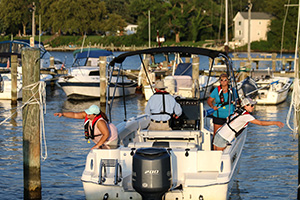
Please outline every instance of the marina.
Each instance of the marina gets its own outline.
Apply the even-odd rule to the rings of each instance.
[[[259,127],[250,125],[244,149],[241,157],[239,170],[233,182],[233,188],[228,199],[261,199],[265,198],[276,199],[295,199],[296,195],[297,171],[297,140],[294,139],[289,129],[285,127],[279,130],[274,127],[266,130]],[[93,104],[97,104],[98,101],[69,101],[63,91],[59,87],[51,88],[47,87],[47,103],[45,121],[47,148],[48,158],[41,162],[42,192],[43,199],[84,199],[85,197],[80,179],[85,163],[86,157],[92,145],[85,142],[82,125],[84,123],[80,120],[63,118],[59,119],[54,117],[52,113],[63,111],[81,111]],[[23,181],[22,176],[23,172],[22,163],[22,114],[20,110],[9,119],[2,125],[1,134],[1,168],[3,172],[7,172],[3,176],[4,180],[0,185],[1,191],[0,196],[4,199],[22,199]],[[258,119],[265,120],[278,120],[285,123],[285,117],[288,111],[291,98],[289,95],[286,101],[276,106],[257,106],[254,114]],[[129,95],[129,111],[128,116],[134,116],[142,113],[146,105],[146,102],[141,94],[135,97]],[[112,113],[113,124],[117,124],[123,121],[119,114],[123,112],[122,107],[123,102],[120,98],[115,103],[117,110]],[[10,101],[1,101],[0,105],[1,113],[1,121],[12,114]],[[21,102],[17,102],[19,107]],[[43,151],[45,153],[45,145]]]
[[[244,199],[296,199],[297,177],[297,140],[294,139],[290,131],[286,126],[279,130],[274,127],[269,128],[268,130],[255,126],[250,125],[251,129],[248,131],[248,135],[240,161],[240,167],[234,182],[232,191],[229,199],[235,200]],[[60,111],[80,111],[98,102],[96,101],[84,102],[76,102],[68,101],[62,90],[57,89],[47,92],[47,112],[45,116],[45,121],[48,156],[46,160],[41,162],[42,195],[43,199],[85,199],[81,181],[81,177],[85,162],[86,157],[92,145],[86,142],[83,131],[83,120],[69,119],[65,118],[59,119],[53,116],[53,113]],[[23,180],[22,143],[22,115],[20,110],[15,116],[2,125],[1,132],[1,162],[2,180],[0,184],[1,191],[0,192],[1,199],[23,199]],[[262,120],[279,120],[285,123],[285,117],[288,111],[290,100],[290,95],[286,102],[275,106],[257,106],[254,115]],[[146,104],[142,96],[135,98],[129,98],[130,103],[130,112],[128,115],[133,116],[139,114],[136,110],[142,110]],[[10,101],[1,101],[1,119],[8,117],[13,113],[7,110],[11,109]],[[114,123],[120,123],[123,119],[118,117],[119,113],[124,112],[121,108],[113,113]],[[120,100],[117,104],[121,106],[123,102]]]

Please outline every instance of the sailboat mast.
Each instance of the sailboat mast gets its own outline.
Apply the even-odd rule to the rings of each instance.
[[[251,65],[251,42],[250,38],[251,34],[251,13],[252,5],[251,0],[248,0],[248,60],[250,67]]]
[[[229,44],[228,37],[228,0],[225,0],[225,52],[228,54],[229,49],[228,44]]]

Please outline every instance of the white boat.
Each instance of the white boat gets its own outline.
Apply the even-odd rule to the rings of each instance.
[[[99,68],[98,64],[100,56],[105,56],[112,57],[112,52],[104,50],[94,49],[89,50],[91,51],[87,51],[79,52],[75,53],[75,60],[73,66],[69,70],[68,76],[62,76],[58,79],[58,83],[66,94],[69,99],[94,99],[100,97],[100,83]],[[133,81],[124,76],[125,77],[116,76],[112,76],[112,80],[109,86],[109,95],[117,97],[123,96],[123,94],[127,95],[134,94],[137,84]],[[78,66],[74,65],[79,62]],[[84,61],[82,65],[82,60]],[[108,74],[105,76],[108,77]]]
[[[281,103],[285,101],[288,95],[288,93],[291,87],[293,82],[291,78],[287,77],[274,77],[271,72],[270,70],[252,70],[250,76],[253,82],[255,82],[257,89],[253,92],[256,92],[255,99],[257,103],[258,104],[275,105]],[[252,91],[251,94],[253,93]],[[249,95],[244,95],[247,96]]]
[[[193,96],[193,92],[192,67],[192,63],[179,63],[174,71],[173,75],[166,76],[163,80],[166,87],[166,91],[170,93],[171,95],[183,97],[191,97]],[[199,82],[200,98],[207,99],[210,94],[213,88],[213,85],[219,80],[215,77],[211,77],[204,75],[199,75]],[[148,100],[154,93],[154,89],[155,85],[149,86],[151,85],[145,85],[144,87],[144,91],[145,99]]]
[[[150,121],[149,116],[145,115],[134,117],[117,125],[120,141],[120,145],[115,149],[94,149],[88,154],[84,171],[81,178],[85,194],[87,200],[92,199],[110,199],[114,200],[119,199],[163,199],[167,200],[182,199],[201,199],[210,200],[214,199],[223,200],[228,199],[233,182],[233,178],[237,170],[240,157],[246,137],[246,130],[238,137],[223,151],[217,151],[211,150],[212,136],[213,132],[212,128],[211,120],[204,116],[203,100],[194,97],[190,98],[176,98],[176,101],[181,105],[183,112],[179,119],[174,120],[171,126],[173,130],[167,131],[148,131],[147,127]],[[129,56],[156,52],[165,53],[182,53],[208,56],[213,59],[217,57],[222,59],[231,65],[230,60],[221,52],[205,49],[189,47],[164,47],[138,51],[122,54],[114,59],[110,64],[112,66],[121,62]],[[234,86],[234,79],[233,71],[228,71],[232,80],[231,82]]]
[[[0,92],[0,99],[3,99],[8,100],[12,99],[12,95],[11,78],[11,74],[9,69],[6,73],[2,73],[3,84],[2,89]],[[22,67],[18,66],[20,67],[17,67],[17,99],[22,99]],[[40,74],[40,80],[46,82],[46,83],[52,80],[53,76],[51,75],[44,74]]]
[[[8,41],[4,41],[0,42],[0,69],[2,74],[3,82],[3,88],[0,92],[0,99],[7,99],[7,100],[11,99],[11,80],[10,63],[11,63],[10,59],[11,55],[18,55],[17,78],[17,98],[20,99],[22,98],[22,80],[21,53],[21,49],[26,47],[30,47],[30,43],[29,40],[10,40]],[[50,60],[51,54],[45,50],[42,43],[35,41],[34,44],[35,47],[40,49],[40,68],[45,70],[50,70]],[[40,74],[40,80],[49,83],[53,80],[53,76],[49,74]],[[60,69],[62,64],[62,63],[59,59],[54,59],[54,67],[56,68],[51,70]]]

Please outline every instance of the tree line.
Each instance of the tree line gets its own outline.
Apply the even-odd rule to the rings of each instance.
[[[32,12],[35,11],[35,22],[38,31],[39,29],[39,16],[41,16],[41,27],[42,31],[48,34],[81,35],[117,35],[121,33],[128,23],[138,25],[136,37],[140,40],[148,41],[148,14],[150,10],[151,26],[151,40],[154,41],[158,31],[159,35],[176,42],[185,41],[196,41],[213,40],[222,41],[225,33],[225,0],[0,0],[0,30],[2,34],[25,35],[31,35],[32,19]],[[281,47],[288,49],[294,48],[296,38],[298,7],[290,7],[285,5],[288,3],[293,4],[297,4],[298,0],[251,0],[253,12],[266,12],[273,16],[269,29],[268,36],[268,42],[263,44],[271,48],[277,49]],[[229,32],[229,37],[230,41],[234,37],[233,28],[233,17],[240,11],[247,12],[249,0],[228,0]],[[282,35],[284,39],[282,44]],[[35,5],[33,8],[33,1]]]

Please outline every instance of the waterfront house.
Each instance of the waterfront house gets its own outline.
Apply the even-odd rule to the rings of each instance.
[[[137,30],[138,25],[130,24],[128,24],[124,29],[124,30],[127,35],[134,34],[138,31]]]
[[[251,12],[250,33],[250,42],[262,40],[267,40],[267,33],[269,30],[269,26],[271,22],[271,15],[261,12]],[[248,43],[248,12],[238,12],[234,18],[233,20],[234,22],[234,36],[233,40],[234,40],[236,46],[240,46],[244,45]]]

